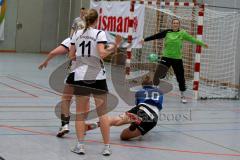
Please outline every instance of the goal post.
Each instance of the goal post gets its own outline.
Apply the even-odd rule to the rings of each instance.
[[[182,2],[153,0],[131,0],[128,40],[128,43],[131,44],[133,31],[132,26],[134,7],[138,3],[145,6],[144,31],[144,37],[158,33],[160,31],[171,28],[171,20],[176,17],[181,20],[181,28],[185,30],[193,36],[200,40],[202,40],[208,44],[209,48],[205,49],[200,46],[186,42],[183,46],[183,58],[186,82],[189,94],[193,99],[206,98],[238,98],[239,85],[236,79],[237,66],[235,61],[237,54],[237,40],[239,24],[239,14],[235,12],[222,12],[214,10],[210,10],[204,3],[197,3],[197,1]],[[155,41],[146,42],[142,48],[143,49],[135,49],[131,47],[127,48],[126,71],[126,75],[131,75],[133,70],[137,70],[137,65],[131,65],[131,63],[148,63],[147,56],[151,53],[155,53],[161,56],[161,52],[164,46],[163,40],[153,40]],[[178,89],[175,77],[171,72],[167,77],[170,82],[174,84],[176,91]]]

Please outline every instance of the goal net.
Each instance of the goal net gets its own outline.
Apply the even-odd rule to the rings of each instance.
[[[203,41],[209,45],[209,49],[201,49],[201,66],[199,79],[198,98],[238,98],[238,93],[239,89],[238,82],[238,77],[236,77],[237,67],[236,63],[238,30],[239,28],[239,14],[234,12],[222,12],[208,9],[206,6],[204,11],[203,32]],[[193,36],[197,38],[197,33],[199,10],[200,9],[198,5],[188,6],[177,6],[171,5],[159,6],[151,4],[152,5],[145,4],[144,36],[145,37],[155,34],[166,29],[170,29],[173,17],[181,20],[181,29],[185,30]],[[187,91],[189,95],[193,95],[194,67],[195,63],[196,45],[188,42],[184,42],[183,51],[183,58]],[[145,42],[142,49],[132,49],[132,56],[131,63],[149,63],[147,56],[152,53],[158,54],[162,57],[163,46],[164,48],[163,40],[155,40],[153,41]],[[178,92],[178,85],[172,70],[170,69],[166,78],[169,81],[174,85],[174,89]],[[136,71],[138,66],[132,66],[130,71]],[[137,71],[133,74],[144,74],[145,71]],[[146,70],[148,70],[150,66],[146,66]]]

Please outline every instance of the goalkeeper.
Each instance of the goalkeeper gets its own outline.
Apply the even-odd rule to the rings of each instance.
[[[187,103],[184,92],[186,91],[186,87],[184,75],[184,70],[182,58],[183,53],[182,52],[183,43],[184,41],[188,41],[202,46],[206,48],[209,46],[202,41],[198,40],[192,36],[184,30],[180,29],[180,20],[178,19],[173,19],[172,22],[172,29],[168,29],[154,35],[148,37],[142,40],[141,43],[144,44],[144,42],[153,40],[158,39],[163,39],[164,37],[164,44],[163,55],[159,63],[164,65],[168,68],[172,67],[178,83],[179,85],[179,89],[181,93],[181,102],[183,103]],[[160,77],[159,73],[161,73],[161,65],[158,65],[155,73],[153,81],[154,85],[158,85],[160,81],[159,82]]]

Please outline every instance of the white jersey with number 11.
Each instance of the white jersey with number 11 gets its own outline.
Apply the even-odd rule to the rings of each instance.
[[[102,59],[101,59],[97,49],[97,44],[102,43],[106,44],[107,40],[105,32],[89,27],[91,28],[87,29],[84,33],[84,30],[80,30],[75,33],[72,38],[71,43],[73,45],[75,45],[76,49],[76,54],[78,62],[80,61],[79,67],[78,67],[74,70],[75,74],[75,81],[82,80],[99,80],[106,79],[105,69],[103,63]]]

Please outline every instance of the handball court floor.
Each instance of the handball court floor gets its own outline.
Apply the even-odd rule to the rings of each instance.
[[[37,68],[39,64],[46,56],[38,54],[21,54],[1,53],[0,58],[0,156],[8,160],[84,160],[144,160],[148,159],[155,160],[240,160],[240,101],[234,100],[217,100],[195,101],[189,98],[187,104],[181,104],[178,97],[174,91],[165,96],[163,108],[158,125],[151,131],[146,136],[129,141],[120,141],[119,137],[121,130],[127,126],[111,128],[111,146],[113,153],[110,157],[104,157],[101,155],[102,147],[102,140],[100,130],[98,129],[88,132],[86,138],[86,155],[82,156],[74,154],[69,150],[76,144],[76,139],[74,126],[74,122],[71,122],[71,132],[63,139],[56,138],[55,135],[59,128],[60,120],[55,116],[54,107],[60,100],[60,94],[56,92],[49,87],[48,79],[52,71],[66,59],[65,57],[59,57],[51,61],[47,69],[40,71]],[[118,106],[109,115],[117,115],[131,108],[120,99]],[[108,80],[109,89],[112,93],[116,93],[113,88],[110,80]],[[72,106],[71,110],[75,110]]]

